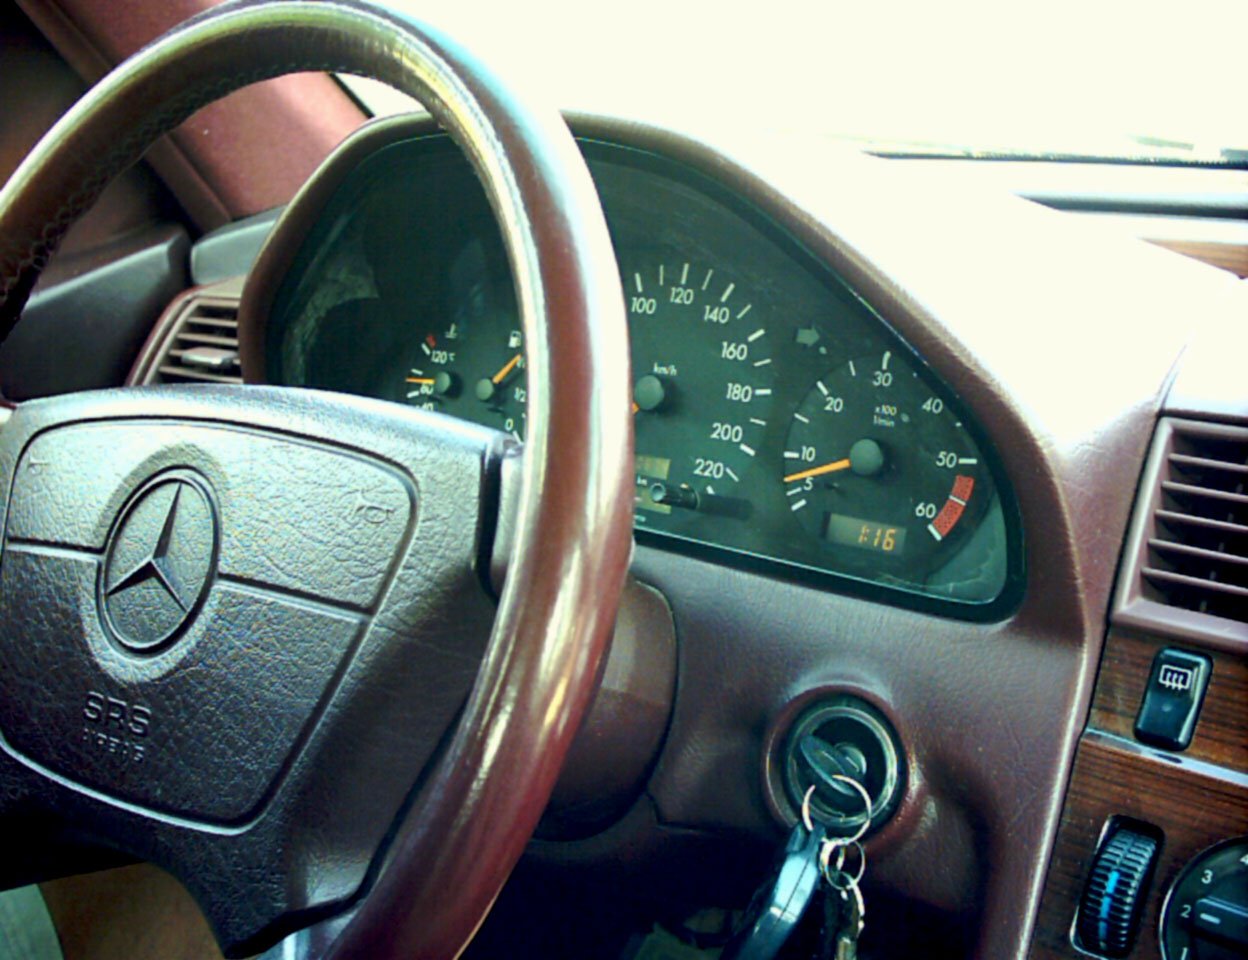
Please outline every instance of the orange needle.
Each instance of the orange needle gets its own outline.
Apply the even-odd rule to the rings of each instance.
[[[849,457],[840,460],[804,470],[784,477],[784,483],[802,480],[846,469],[852,465]]]
[[[412,384],[425,384],[432,385],[434,382],[434,378],[410,378],[406,378],[406,382]]]
[[[632,413],[635,414],[640,410],[640,406],[634,401],[632,404]]]
[[[497,373],[491,378],[492,382],[496,385],[500,384],[512,371],[522,359],[522,354],[517,354]]]

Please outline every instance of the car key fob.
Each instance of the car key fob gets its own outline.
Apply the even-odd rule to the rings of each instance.
[[[790,834],[777,870],[773,872],[756,893],[752,900],[740,932],[725,947],[720,960],[770,960],[776,956],[793,931],[811,903],[821,882],[819,854],[826,836],[823,828],[817,824],[809,831],[799,820]]]

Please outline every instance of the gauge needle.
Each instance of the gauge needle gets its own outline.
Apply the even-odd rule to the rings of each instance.
[[[847,469],[852,465],[849,457],[836,461],[788,475],[783,478],[785,483],[798,481]]]
[[[433,377],[410,377],[405,378],[405,382],[411,384],[433,385],[435,381]]]
[[[522,359],[522,354],[517,354],[500,370],[491,379],[492,383],[496,385],[500,384],[512,371]]]

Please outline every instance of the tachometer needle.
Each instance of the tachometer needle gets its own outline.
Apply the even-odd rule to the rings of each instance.
[[[788,475],[783,478],[785,483],[798,481],[839,471],[850,468],[852,461],[848,458],[839,460]]]
[[[432,385],[436,381],[431,377],[410,377],[405,378],[405,382],[410,384],[427,385]]]
[[[517,354],[500,370],[491,378],[492,383],[496,385],[500,384],[512,371],[520,362],[522,358],[522,354]]]

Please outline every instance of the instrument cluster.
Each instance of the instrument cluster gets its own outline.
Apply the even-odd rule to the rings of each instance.
[[[654,154],[598,142],[581,142],[613,235],[630,323],[636,450],[635,516],[639,541],[969,619],[999,617],[1016,599],[1021,557],[1016,509],[992,450],[956,396],[847,284],[741,198],[696,171]],[[495,427],[523,440],[526,428],[525,350],[507,259],[486,198],[467,164],[442,135],[413,138],[378,150],[360,163],[327,201],[278,290],[264,335],[268,381],[383,398]]]

